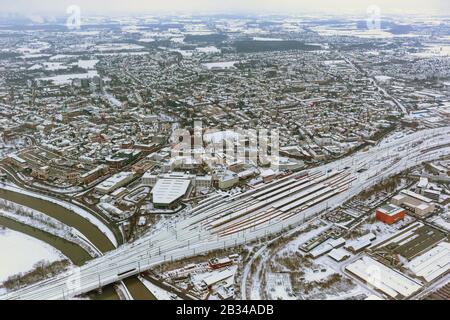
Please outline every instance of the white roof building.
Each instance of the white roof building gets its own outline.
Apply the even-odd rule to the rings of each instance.
[[[339,262],[344,260],[350,257],[351,255],[352,254],[342,248],[338,248],[331,250],[328,254],[328,256],[335,260]]]
[[[233,276],[234,275],[234,271],[231,269],[225,269],[223,270],[214,272],[214,273],[204,278],[203,281],[208,287]]]
[[[410,190],[405,189],[401,191],[401,194],[403,194],[412,198],[414,198],[418,200],[426,203],[430,203],[434,201],[430,199],[414,192]]]
[[[427,282],[431,281],[450,270],[450,242],[440,242],[437,246],[421,255],[416,257],[409,262],[408,267],[415,275],[419,277],[423,277]]]
[[[373,233],[369,233],[365,235],[351,241],[346,245],[346,248],[354,252],[358,252],[367,247],[371,245],[372,241],[376,239],[376,237]]]
[[[153,197],[153,203],[157,205],[167,206],[178,200],[184,196],[188,190],[191,182],[190,180],[178,179],[159,179],[151,192]]]
[[[329,239],[322,244],[310,251],[309,254],[314,258],[316,258],[327,253],[336,248],[343,246],[346,242],[347,241],[343,238],[341,237],[337,239]]]
[[[417,185],[418,188],[427,188],[427,187],[429,183],[428,178],[424,177],[420,177],[420,180],[418,184]]]
[[[134,175],[132,172],[119,172],[99,184],[95,187],[96,190],[102,193],[109,193],[125,185],[133,179]]]
[[[365,256],[360,259],[348,265],[345,269],[392,298],[407,297],[411,295],[421,288],[421,284],[390,268],[368,256]]]

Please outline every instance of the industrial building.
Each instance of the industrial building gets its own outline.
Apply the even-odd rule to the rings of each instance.
[[[341,247],[345,245],[346,241],[344,238],[340,237],[341,238],[334,239],[332,238],[327,240],[323,243],[310,251],[308,255],[315,259],[331,251]]]
[[[153,174],[150,172],[146,172],[142,177],[142,184],[145,186],[149,186],[153,187],[155,186],[158,179],[158,175]]]
[[[402,208],[395,205],[389,204],[376,209],[376,218],[381,221],[387,224],[392,224],[404,218],[406,213],[406,210]]]
[[[432,281],[450,270],[450,242],[441,242],[433,248],[419,256],[416,257],[409,262],[408,267],[417,277],[421,277],[428,282]]]
[[[347,249],[351,252],[356,253],[363,251],[365,248],[369,247],[376,238],[376,235],[371,232],[367,234],[357,238],[349,242],[345,247]]]
[[[438,190],[428,189],[424,189],[423,191],[422,189],[422,194],[426,197],[431,199],[435,201],[439,201],[440,199],[441,192]]]
[[[328,253],[328,255],[329,257],[338,262],[341,262],[347,259],[351,256],[351,253],[350,253],[343,248],[337,248],[332,250]]]
[[[445,233],[428,225],[425,225],[421,222],[415,222],[399,230],[391,236],[378,243],[370,248],[372,252],[378,253],[381,256],[388,258],[387,261],[392,261],[392,259],[397,259],[399,255],[410,261],[426,252],[446,238]]]
[[[435,205],[432,200],[422,195],[416,193],[412,191],[406,189],[401,191],[401,193],[393,197],[391,201],[394,205],[400,206],[404,206],[412,210],[416,214],[420,216],[424,216],[429,214],[433,212],[435,208]]]
[[[31,176],[41,180],[47,180],[49,177],[50,167],[48,166],[39,166],[41,167],[32,168]]]
[[[202,280],[202,284],[207,288],[211,288],[212,286],[229,278],[233,277],[234,273],[234,271],[229,269],[223,269],[225,270],[218,271],[218,272],[206,277]]]
[[[99,204],[99,207],[104,210],[109,214],[113,215],[117,217],[122,217],[124,213],[122,210],[111,204],[107,202],[103,202]]]
[[[345,269],[372,286],[381,292],[394,299],[408,297],[417,291],[422,287],[420,284],[401,273],[390,268],[370,257],[365,256],[360,259],[346,266]]]
[[[138,158],[142,152],[141,150],[129,149],[121,149],[114,154],[105,158],[106,163],[112,168],[118,169]]]

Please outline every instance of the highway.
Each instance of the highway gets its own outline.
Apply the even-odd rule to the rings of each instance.
[[[183,258],[218,249],[232,247],[287,230],[287,228],[299,225],[307,218],[324,211],[338,206],[355,195],[384,179],[423,162],[432,160],[450,154],[450,127],[420,131],[397,139],[389,137],[367,151],[360,151],[350,156],[307,171],[296,173],[249,191],[235,195],[220,193],[200,202],[198,206],[190,210],[181,222],[174,223],[150,232],[141,238],[130,244],[125,244],[101,257],[88,262],[80,268],[76,268],[57,276],[0,297],[0,299],[67,299],[139,273],[164,262]]]

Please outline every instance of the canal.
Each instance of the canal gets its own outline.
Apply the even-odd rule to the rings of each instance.
[[[58,220],[68,226],[75,228],[88,238],[103,254],[115,248],[113,244],[107,236],[98,228],[86,219],[70,210],[57,204],[25,194],[23,194],[13,191],[0,189],[0,198],[34,209]],[[60,251],[77,266],[81,265],[92,258],[83,248],[75,244],[46,232],[4,217],[0,217],[0,224],[11,229],[31,236],[47,243]],[[156,300],[154,296],[142,283],[136,276],[123,280],[133,298],[137,300]],[[93,299],[108,300],[115,300],[119,298],[112,284],[103,288],[102,293],[93,295]]]
[[[4,189],[0,189],[0,198],[34,209],[58,220],[66,225],[74,228],[78,230],[83,234],[103,253],[115,249],[114,245],[102,231],[83,217],[66,208],[54,203],[28,195]]]
[[[71,261],[76,265],[80,266],[92,258],[83,248],[76,244],[39,229],[29,226],[8,218],[0,216],[0,225],[12,230],[25,234],[42,241],[50,245],[61,252]]]
[[[123,280],[123,281],[134,300],[156,300],[156,298],[148,289],[138,278],[139,277],[135,276]]]

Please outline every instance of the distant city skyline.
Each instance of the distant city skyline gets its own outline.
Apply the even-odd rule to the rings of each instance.
[[[343,0],[338,1],[330,0],[229,0],[225,1],[219,0],[197,0],[193,1],[179,0],[153,0],[149,1],[133,0],[124,1],[112,0],[42,0],[41,1],[19,0],[12,1],[0,0],[0,14],[38,15],[64,16],[68,7],[72,5],[79,6],[83,14],[112,15],[118,15],[164,13],[196,13],[200,14],[207,13],[221,13],[290,14],[313,13],[336,14],[351,14],[366,13],[367,8],[374,5],[379,7],[382,14],[432,14],[447,15],[450,11],[450,3],[445,0],[430,0],[425,2],[420,0]]]

